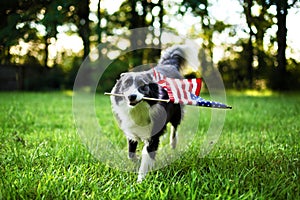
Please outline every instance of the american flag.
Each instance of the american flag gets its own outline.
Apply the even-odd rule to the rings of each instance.
[[[188,79],[180,79],[170,78],[165,76],[153,69],[154,77],[155,81],[162,87],[167,91],[169,98],[169,102],[176,104],[191,105],[207,107],[218,108],[232,108],[222,103],[212,101],[208,101],[204,99],[199,96],[201,88],[202,83],[202,79],[200,78]]]

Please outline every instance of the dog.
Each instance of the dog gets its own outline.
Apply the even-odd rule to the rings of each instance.
[[[157,84],[154,77],[154,69],[147,70],[149,71],[135,72],[130,72],[122,73],[116,83],[111,92],[112,93],[121,94],[125,97],[115,96],[111,96],[112,109],[116,119],[120,127],[123,131],[127,139],[128,145],[128,156],[130,160],[137,161],[136,149],[137,149],[138,142],[142,141],[144,144],[141,157],[141,162],[138,174],[137,182],[141,182],[145,177],[147,173],[154,165],[156,152],[157,152],[160,140],[160,136],[165,132],[167,123],[171,124],[170,142],[171,148],[175,149],[177,142],[177,129],[183,117],[183,107],[182,105],[165,102],[148,100],[144,100],[143,97],[147,97],[161,99],[169,99],[168,94],[162,87]],[[183,79],[183,76],[180,72],[187,62],[187,47],[184,45],[177,45],[167,49],[154,68],[157,72],[167,77],[179,79]]]

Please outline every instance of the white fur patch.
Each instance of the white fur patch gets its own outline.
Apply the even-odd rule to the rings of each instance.
[[[133,87],[128,90],[129,91],[124,92],[125,97],[130,96],[128,95],[133,95],[133,94],[137,95],[136,100],[138,102],[142,100],[144,96],[143,94],[139,92],[136,88]]]
[[[177,132],[173,126],[171,126],[170,135],[170,144],[173,150],[174,148],[175,150],[177,143]]]
[[[142,182],[142,181],[145,177],[148,171],[149,171],[153,168],[155,161],[155,160],[151,158],[147,151],[147,148],[148,144],[145,144],[142,151],[142,157],[141,164],[139,169],[137,182]]]
[[[119,105],[115,105],[113,106],[114,110],[114,112],[118,115],[121,120],[120,125],[121,128],[124,132],[127,138],[129,138],[136,141],[141,140],[146,140],[150,138],[151,134],[152,126],[152,122],[150,118],[149,113],[150,106],[145,102],[141,102],[135,106],[129,106],[127,102],[127,101],[124,100],[119,103]]]

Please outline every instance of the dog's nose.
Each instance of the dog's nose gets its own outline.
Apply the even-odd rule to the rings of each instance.
[[[137,97],[137,95],[136,94],[132,94],[128,96],[129,101],[135,101]]]

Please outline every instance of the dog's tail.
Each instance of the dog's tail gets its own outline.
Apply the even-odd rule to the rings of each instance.
[[[176,66],[178,70],[182,69],[183,67],[187,65],[191,66],[194,70],[197,70],[199,66],[198,51],[198,49],[191,46],[185,45],[176,45],[169,48],[167,48],[161,57],[159,64],[164,65],[171,65]]]

